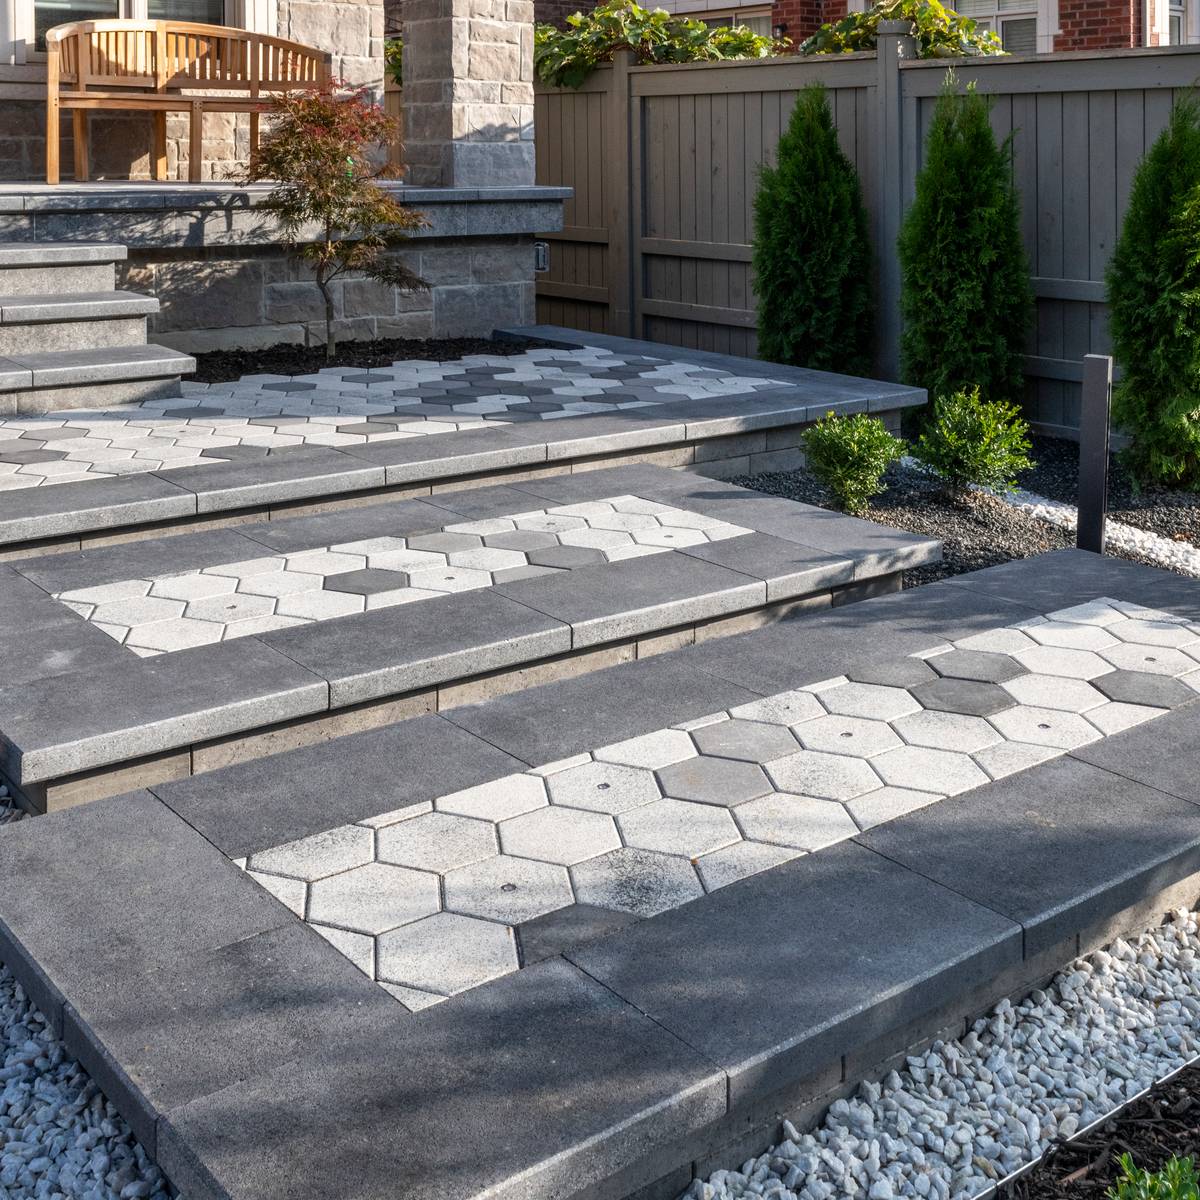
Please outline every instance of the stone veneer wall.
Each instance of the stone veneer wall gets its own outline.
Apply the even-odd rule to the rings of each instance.
[[[278,36],[333,52],[333,73],[350,84],[369,86],[382,99],[384,26],[384,0],[278,0]],[[149,179],[151,174],[151,119],[149,115],[102,112],[91,115],[93,179]],[[45,178],[45,106],[41,101],[6,99],[0,102],[0,180],[35,180]],[[205,119],[203,180],[220,182],[232,179],[249,155],[248,117],[231,114],[209,114]],[[168,114],[168,179],[187,180],[189,170],[189,123],[185,114]],[[65,121],[62,148],[63,169],[69,174],[73,157],[70,121]]]

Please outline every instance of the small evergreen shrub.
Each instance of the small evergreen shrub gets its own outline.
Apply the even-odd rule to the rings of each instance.
[[[1006,402],[981,400],[978,387],[961,390],[935,400],[930,420],[914,447],[916,458],[942,479],[952,493],[961,496],[971,484],[1004,492],[1016,487],[1015,476],[1033,465],[1027,454],[1030,449],[1029,427],[1017,406]]]
[[[631,0],[608,0],[592,10],[567,17],[567,30],[543,23],[535,28],[534,65],[538,80],[548,85],[578,89],[599,64],[610,61],[616,51],[631,50],[639,65],[768,57],[791,44],[756,34],[746,26],[711,27],[697,19],[674,15],[662,9],[646,9]]]
[[[998,145],[989,122],[989,103],[971,87],[961,96],[951,73],[934,111],[914,201],[906,216],[898,243],[902,277],[901,312],[904,324],[901,343],[903,380],[928,388],[931,395],[946,395],[977,385],[985,399],[1012,401],[1022,396],[1024,344],[1033,309],[1031,286],[1020,233],[1018,200],[1011,174],[1011,137]]]
[[[1159,1171],[1153,1172],[1136,1167],[1130,1154],[1124,1152],[1119,1159],[1121,1175],[1116,1184],[1106,1192],[1109,1200],[1200,1200],[1200,1180],[1191,1157],[1181,1158],[1173,1157]]]
[[[851,513],[863,512],[871,498],[882,491],[881,480],[889,465],[904,454],[904,443],[889,433],[880,419],[863,413],[841,417],[830,412],[804,434],[803,443],[808,468],[817,479],[828,488],[843,509]]]
[[[852,374],[870,373],[872,336],[871,257],[867,217],[856,172],[840,147],[824,88],[817,83],[801,91],[778,147],[777,165],[762,168],[754,206],[753,276],[758,300],[758,356],[771,361]]]
[[[1171,485],[1200,491],[1200,105],[1192,98],[1176,104],[1169,123],[1137,169],[1122,231],[1109,266],[1108,285],[1114,351],[1125,373],[1114,392],[1113,420],[1133,436],[1127,459],[1135,478],[1144,484]]]
[[[884,20],[904,20],[912,23],[918,57],[954,57],[1006,54],[995,33],[978,31],[975,21],[958,13],[935,0],[881,0],[865,12],[851,13],[837,22],[824,24],[797,48],[802,55],[875,51],[879,21]]]

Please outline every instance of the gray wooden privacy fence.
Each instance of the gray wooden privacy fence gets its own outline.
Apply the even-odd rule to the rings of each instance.
[[[1026,351],[1030,415],[1042,427],[1067,431],[1077,427],[1082,360],[1087,353],[1109,354],[1103,275],[1122,220],[1134,169],[1168,118],[1175,98],[1195,85],[1200,74],[1200,47],[957,61],[917,60],[902,26],[886,22],[875,54],[640,68],[626,58],[595,72],[580,90],[540,89],[535,100],[539,182],[573,186],[563,232],[551,235],[551,270],[538,278],[538,318],[544,322],[735,354],[754,355],[756,317],[750,267],[753,198],[760,163],[772,161],[799,88],[818,80],[827,88],[842,146],[859,172],[875,238],[878,305],[877,372],[883,379],[897,376],[899,274],[894,247],[903,212],[911,199],[932,111],[949,66],[993,100],[992,120],[998,135],[1014,134],[1015,174],[1038,314]]]

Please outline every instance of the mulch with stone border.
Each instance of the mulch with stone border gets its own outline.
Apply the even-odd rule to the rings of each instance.
[[[407,360],[452,361],[470,355],[514,356],[530,349],[548,347],[550,343],[534,339],[514,338],[384,339],[372,341],[350,341],[339,344],[334,360],[327,360],[324,346],[304,346],[282,343],[264,349],[215,351],[196,354],[197,370],[188,381],[199,383],[231,382],[250,374],[304,375],[314,373],[326,367],[380,368]]]
[[[936,537],[943,541],[943,561],[905,572],[905,587],[912,587],[1017,559],[1074,546],[1074,534],[1013,508],[995,497],[977,494],[962,502],[949,497],[938,482],[908,467],[892,467],[885,478],[886,488],[861,515],[869,520],[913,533]],[[837,508],[831,493],[810,472],[801,470],[736,477],[730,482],[759,491],[828,508]],[[1114,549],[1113,556],[1157,566],[1162,564]]]
[[[1119,1178],[1118,1155],[1128,1152],[1139,1167],[1158,1171],[1172,1156],[1200,1158],[1200,1066],[1193,1066],[1153,1088],[1145,1097],[1117,1113],[1091,1131],[1051,1150],[1034,1170],[1012,1182],[998,1193],[1006,1200],[1103,1200]]]

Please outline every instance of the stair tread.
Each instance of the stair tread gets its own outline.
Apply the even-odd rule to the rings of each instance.
[[[127,258],[127,249],[124,245],[113,243],[28,243],[11,242],[0,244],[0,269],[7,267],[29,267],[43,265],[74,265],[123,261]]]
[[[82,350],[61,350],[12,355],[0,360],[0,392],[85,383],[98,383],[192,373],[196,365],[193,357],[155,343],[129,346],[105,347]]]
[[[39,321],[70,320],[84,318],[98,319],[107,316],[129,316],[146,315],[159,311],[159,302],[155,297],[123,290],[101,291],[57,294],[33,293],[0,296],[0,324],[8,324]]]

